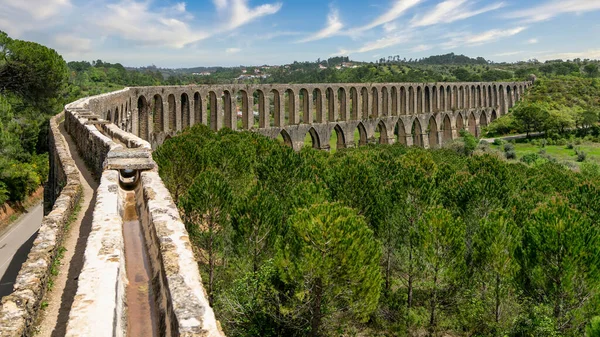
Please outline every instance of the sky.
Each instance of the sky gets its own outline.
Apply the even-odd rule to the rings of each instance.
[[[221,66],[285,64],[295,61],[313,61],[334,56],[346,56],[359,61],[375,61],[382,57],[393,56],[410,59],[453,52],[473,57],[481,56],[494,61],[507,61],[587,58],[600,60],[600,0],[209,0],[197,1],[163,0],[0,0],[0,28],[14,38],[38,42],[55,49],[68,61],[98,59],[127,66],[155,66],[174,68],[201,66]]]

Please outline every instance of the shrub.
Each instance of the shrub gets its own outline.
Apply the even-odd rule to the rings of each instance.
[[[541,139],[539,143],[542,148],[546,146],[547,144],[548,146],[548,141],[545,139]]]
[[[493,145],[500,146],[504,144],[504,141],[502,139],[498,138],[494,139]]]
[[[582,140],[580,138],[576,138],[575,141],[575,145],[580,145],[582,144]]]
[[[508,150],[510,151],[505,151],[505,155],[507,159],[515,159],[517,158],[516,151],[512,150]]]
[[[555,145],[561,146],[565,146],[567,144],[567,140],[563,138],[559,138],[561,139],[556,140]]]
[[[514,144],[510,143],[506,143],[508,144],[504,144],[504,150],[505,152],[514,151],[514,148],[515,150]]]
[[[574,144],[570,142],[566,145],[567,150],[568,149],[572,149],[574,148]]]
[[[546,150],[544,149],[540,149],[538,153],[541,155],[546,155]]]
[[[577,162],[584,162],[586,159],[586,153],[583,151],[577,151]]]
[[[586,336],[589,337],[600,337],[600,316],[596,316],[591,319],[590,323],[586,328]]]
[[[538,154],[534,153],[528,153],[530,154],[526,154],[521,157],[520,161],[530,165],[534,163],[540,159],[540,157]]]

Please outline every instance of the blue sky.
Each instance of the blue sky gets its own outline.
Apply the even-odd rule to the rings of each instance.
[[[68,60],[102,60],[121,63],[127,66],[141,66],[153,64],[162,67],[223,66],[244,65],[281,64],[340,55],[349,56],[354,60],[371,61],[390,55],[399,55],[408,59],[453,52],[470,56],[482,56],[495,61],[515,61],[535,58],[539,60],[583,58],[600,59],[600,0],[332,0],[206,0],[202,1],[140,0],[0,0],[0,28],[13,37],[38,42],[54,48]]]

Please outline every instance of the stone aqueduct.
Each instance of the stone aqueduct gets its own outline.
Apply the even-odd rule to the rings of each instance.
[[[370,142],[391,143],[400,142],[409,146],[435,147],[456,138],[459,130],[464,128],[479,137],[481,128],[508,111],[521,97],[531,82],[483,82],[479,83],[427,83],[343,84],[247,85],[212,85],[165,87],[136,87],[127,89],[102,101],[97,101],[92,110],[121,128],[150,142],[154,148],[176,132],[194,124],[202,123],[216,130],[226,127],[233,129],[253,130],[274,138],[281,135],[287,144],[297,149],[302,147],[307,133],[311,136],[313,147],[321,149],[329,149],[331,135],[336,132],[338,148],[349,147]],[[361,139],[354,139],[357,128]],[[379,130],[379,139],[374,138]]]

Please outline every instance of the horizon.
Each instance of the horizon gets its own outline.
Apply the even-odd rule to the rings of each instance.
[[[398,55],[402,58],[416,59],[453,52],[471,57],[482,57],[496,63],[513,63],[535,59],[542,61],[560,59],[600,59],[600,46],[596,37],[600,32],[600,1],[580,0],[534,0],[523,4],[516,0],[374,0],[367,2],[353,0],[342,3],[338,1],[320,2],[316,0],[298,1],[272,0],[217,0],[197,2],[117,0],[80,1],[76,0],[32,0],[25,4],[20,0],[0,0],[0,28],[13,38],[33,41],[53,48],[68,61],[99,60],[136,68],[154,65],[159,68],[174,69],[201,67],[229,67],[289,64],[295,62],[309,62],[336,56],[349,56],[351,60],[359,62],[376,62],[379,58]]]

